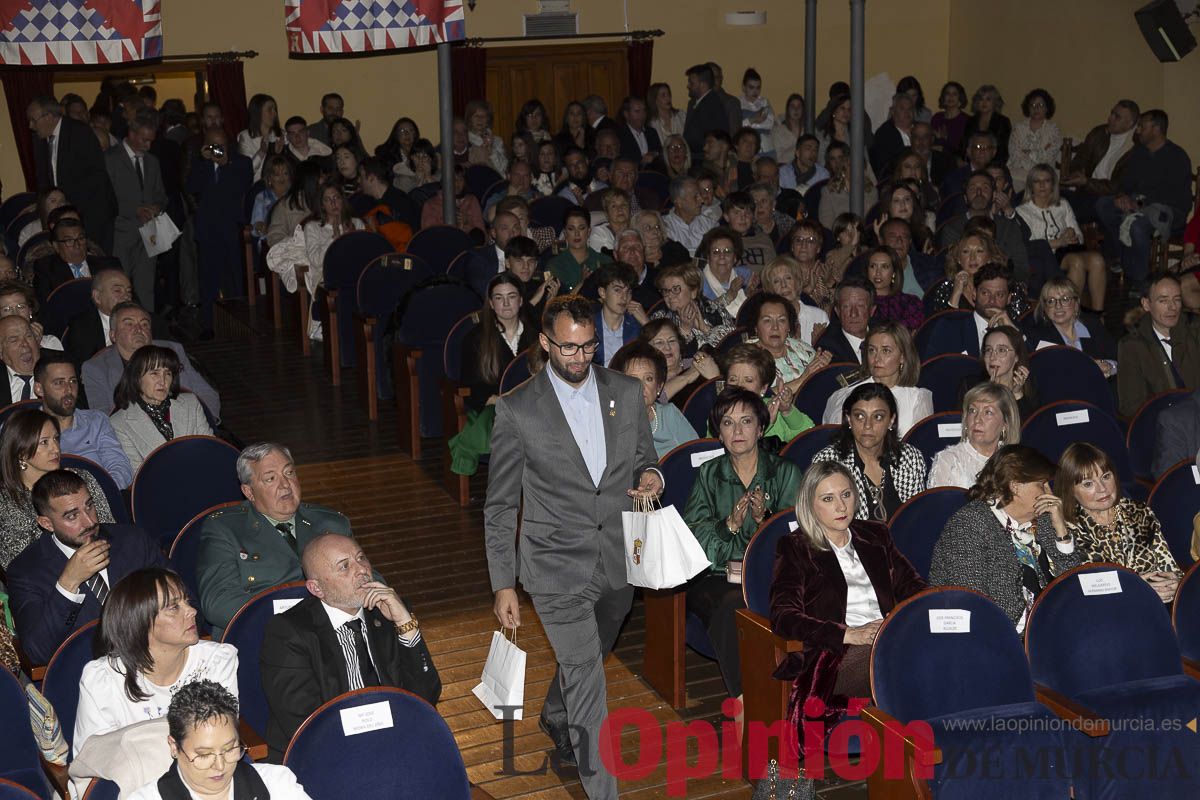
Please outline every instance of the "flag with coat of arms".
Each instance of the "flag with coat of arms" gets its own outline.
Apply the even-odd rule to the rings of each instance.
[[[299,54],[349,53],[411,48],[458,40],[465,38],[464,0],[284,0],[286,28],[289,52]]]
[[[163,55],[162,41],[161,0],[0,0],[0,63],[7,65],[112,64],[158,58]]]

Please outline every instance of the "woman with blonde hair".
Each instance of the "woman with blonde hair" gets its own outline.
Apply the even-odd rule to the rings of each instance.
[[[928,290],[926,302],[928,315],[950,308],[974,309],[975,303],[974,275],[987,264],[1006,265],[1009,259],[996,243],[994,238],[980,229],[965,234],[956,243],[947,249],[945,259],[945,278]],[[1011,320],[1016,320],[1028,308],[1027,291],[1024,283],[1010,281],[1011,298],[1005,309]]]
[[[1086,290],[1092,311],[1103,311],[1107,281],[1107,267],[1101,252],[1086,249],[1082,230],[1069,203],[1060,198],[1057,173],[1048,164],[1040,163],[1030,168],[1026,182],[1025,201],[1015,210],[1029,230],[1031,241],[1044,241],[1055,256],[1059,265],[1081,295]]]
[[[792,681],[787,718],[804,734],[805,707],[813,698],[829,711],[826,721],[832,723],[844,710],[846,697],[870,697],[870,650],[883,619],[897,604],[927,587],[925,581],[896,547],[885,525],[866,521],[858,512],[860,497],[851,471],[836,461],[814,462],[801,479],[794,507],[798,527],[779,541],[771,587],[771,628],[777,635],[804,643],[803,652],[789,654],[774,677]]]
[[[836,424],[842,421],[844,411],[843,404],[853,391],[861,385],[875,383],[888,387],[894,397],[897,410],[897,432],[902,438],[916,422],[933,413],[932,392],[917,386],[920,372],[920,361],[910,332],[902,325],[893,321],[884,321],[869,330],[863,344],[864,362],[861,368],[848,378],[849,385],[835,391],[829,398],[823,417],[823,424]]]
[[[665,151],[665,160],[667,168],[667,176],[672,179],[689,175],[692,165],[690,150],[683,136],[679,134],[669,136],[664,145]]]
[[[1006,444],[1018,444],[1020,439],[1020,417],[1015,398],[1007,387],[995,383],[987,382],[975,386],[966,392],[962,405],[961,430],[960,441],[943,449],[934,456],[927,480],[928,489],[943,486],[956,486],[967,489],[974,485],[980,472],[997,449]]]
[[[782,255],[775,258],[762,272],[762,284],[765,291],[777,294],[790,302],[796,310],[797,318],[797,339],[811,346],[829,325],[829,315],[820,308],[803,302],[800,296],[804,278],[799,265],[793,257]]]

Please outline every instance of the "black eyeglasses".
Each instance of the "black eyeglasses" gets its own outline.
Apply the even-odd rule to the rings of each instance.
[[[597,338],[581,344],[573,343],[559,343],[547,336],[547,340],[553,345],[558,348],[561,354],[566,357],[574,356],[582,349],[585,355],[593,355],[598,349],[601,343]]]

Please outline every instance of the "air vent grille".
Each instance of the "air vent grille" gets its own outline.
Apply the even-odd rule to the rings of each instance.
[[[567,13],[543,13],[528,15],[524,15],[524,34],[528,37],[537,37],[578,34],[578,14],[571,12]]]

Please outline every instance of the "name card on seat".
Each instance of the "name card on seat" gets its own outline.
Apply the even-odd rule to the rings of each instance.
[[[1195,484],[1200,485],[1200,468],[1196,465],[1192,465],[1191,468],[1193,479]]]
[[[1089,413],[1087,409],[1081,409],[1076,411],[1056,413],[1056,424],[1060,427],[1076,424],[1087,423],[1090,421]]]
[[[293,599],[276,599],[272,601],[273,607],[273,614],[277,615],[283,613],[300,602],[301,602],[302,598],[297,598]]]
[[[937,426],[939,438],[960,438],[962,433],[962,427],[961,423],[942,423]]]
[[[347,737],[381,729],[391,728],[394,726],[390,704],[387,700],[353,708],[339,710],[344,733]]]
[[[1082,573],[1078,575],[1083,593],[1086,596],[1120,593],[1124,590],[1121,587],[1119,574],[1115,569],[1103,572],[1091,573]]]
[[[1044,340],[1040,340],[1037,344],[1035,350],[1041,350],[1046,348],[1055,346],[1055,343],[1048,341]]]
[[[718,457],[724,453],[724,448],[717,449],[693,453],[690,458],[692,468],[698,468],[705,463],[713,459]]]
[[[789,532],[794,532],[799,528],[799,524],[797,520],[793,520],[788,522]]]
[[[930,633],[970,633],[970,623],[971,611],[964,609],[928,609]]]

